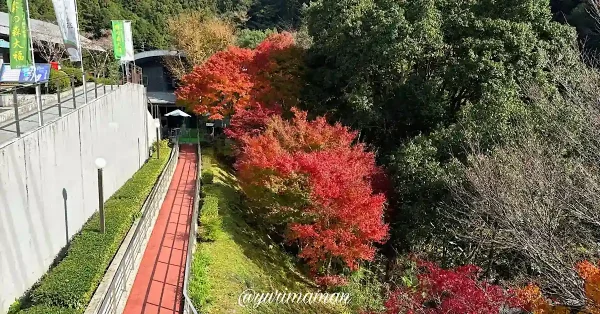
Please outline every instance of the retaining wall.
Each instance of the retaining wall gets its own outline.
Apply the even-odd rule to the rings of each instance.
[[[106,200],[133,175],[147,159],[149,150],[149,120],[144,86],[128,84],[31,133],[0,149],[0,313],[5,313],[11,304],[35,283],[48,269],[59,252],[98,208],[97,173],[94,161],[100,156],[108,161],[104,173],[104,194]]]

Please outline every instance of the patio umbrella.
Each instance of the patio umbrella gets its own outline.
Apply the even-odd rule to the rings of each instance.
[[[184,126],[185,126],[186,118],[187,118],[192,116],[188,114],[178,109],[177,109],[165,115],[165,116],[172,117],[183,117],[184,119]],[[186,128],[183,129],[187,132]]]
[[[190,115],[178,109],[177,109],[165,115],[166,116],[172,116],[187,117],[191,117]]]

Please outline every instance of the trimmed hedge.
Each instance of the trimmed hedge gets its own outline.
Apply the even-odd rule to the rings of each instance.
[[[44,276],[37,287],[33,289],[30,295],[30,308],[21,311],[22,314],[29,313],[83,313],[104,275],[106,270],[130,228],[134,220],[138,216],[144,201],[155,184],[170,155],[170,149],[167,144],[165,140],[161,144],[161,159],[152,158],[105,203],[106,223],[106,234],[98,233],[99,223],[99,218],[97,213],[85,224],[79,234],[74,237],[64,259]]]
[[[203,309],[208,304],[212,301],[210,294],[212,286],[209,280],[208,267],[211,263],[211,258],[206,252],[196,251],[192,263],[191,270],[192,278],[189,283],[189,287],[188,287],[193,304],[199,309]]]
[[[20,312],[20,313],[29,314],[75,314],[79,313],[77,310],[73,309],[61,308],[45,306],[35,306],[30,308],[29,308]]]
[[[218,212],[219,199],[217,196],[209,194],[205,196],[203,204],[200,212],[200,216],[199,220],[200,224],[199,231],[198,235],[201,240],[206,241],[215,241],[218,237],[220,233],[222,225],[222,220]]]

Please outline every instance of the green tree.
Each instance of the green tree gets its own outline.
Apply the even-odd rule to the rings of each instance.
[[[271,34],[277,33],[277,29],[257,30],[243,29],[237,33],[237,46],[244,48],[254,49],[264,40]]]
[[[308,29],[313,38],[313,45],[309,52],[308,90],[304,93],[306,106],[311,112],[328,115],[360,130],[363,138],[378,149],[380,161],[387,164],[395,183],[396,218],[392,221],[394,234],[391,244],[406,249],[418,244],[433,249],[434,253],[444,254],[444,247],[430,245],[439,237],[448,236],[444,216],[455,207],[447,187],[462,177],[461,165],[467,162],[466,144],[475,142],[483,151],[513,139],[530,128],[536,118],[524,87],[534,83],[551,89],[553,76],[547,65],[562,62],[561,56],[570,53],[575,32],[567,26],[554,22],[547,2],[540,0],[505,1],[481,0],[462,1],[436,0],[397,1],[391,0],[321,0],[311,5],[307,13]]]

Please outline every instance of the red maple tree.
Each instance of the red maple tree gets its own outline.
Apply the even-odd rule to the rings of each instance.
[[[209,114],[211,119],[221,119],[234,113],[237,107],[244,107],[250,99],[253,85],[253,77],[250,70],[254,54],[253,50],[231,47],[225,51],[218,52],[209,58],[203,65],[195,67],[193,71],[182,78],[182,85],[176,92],[177,99],[197,114]]]
[[[193,71],[182,78],[182,85],[176,92],[177,99],[197,114],[209,114],[211,119],[221,119],[225,117],[234,115],[238,110],[243,111],[256,106],[256,102],[268,110],[279,111],[282,106],[289,108],[297,103],[301,85],[303,54],[303,50],[295,46],[293,37],[290,33],[285,32],[269,36],[254,50],[231,47],[224,51],[219,52],[210,57],[203,65],[196,67]],[[249,112],[242,112],[238,120],[243,120],[243,116]]]
[[[287,32],[273,34],[266,38],[255,50],[254,64],[255,68],[255,84],[254,91],[256,99],[266,104],[278,104],[288,110],[298,104],[298,100],[303,80],[304,66],[304,50],[295,45],[295,41],[291,33]]]
[[[245,137],[258,135],[266,129],[267,122],[272,116],[282,114],[281,106],[275,105],[268,107],[259,102],[251,101],[248,106],[237,109],[235,113],[232,117],[229,125],[225,131],[225,134],[230,138],[240,143]]]
[[[363,144],[354,144],[357,134],[338,124],[332,126],[321,117],[309,122],[306,112],[293,109],[294,116],[290,121],[274,115],[268,122],[266,130],[261,135],[243,138],[242,150],[236,165],[242,186],[248,197],[265,210],[261,213],[266,221],[283,226],[286,238],[300,248],[299,256],[306,260],[316,276],[324,276],[322,283],[343,283],[334,275],[342,274],[343,269],[355,270],[361,260],[372,260],[375,252],[374,244],[383,242],[387,238],[388,227],[383,220],[384,205],[386,201],[385,195],[373,193],[372,180],[382,172],[376,165],[373,153],[366,151]]]

